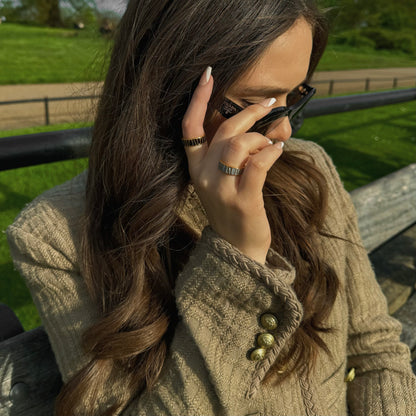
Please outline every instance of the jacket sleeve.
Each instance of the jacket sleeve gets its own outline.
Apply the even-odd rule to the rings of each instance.
[[[349,316],[347,354],[348,353],[347,368],[355,368],[356,377],[353,381],[348,383],[347,398],[350,412],[355,416],[407,416],[416,415],[416,379],[410,364],[410,354],[408,346],[400,341],[401,324],[388,314],[387,302],[376,279],[367,254],[363,246],[359,231],[356,212],[349,194],[345,190],[329,157],[325,155],[326,162],[332,177],[333,196],[339,201],[339,210],[345,217],[345,238],[351,242],[346,244],[346,295],[348,304]]]
[[[302,309],[291,287],[295,274],[293,267],[277,254],[270,251],[267,258],[269,263],[262,265],[250,259],[218,236],[211,228],[206,227],[176,283],[176,300],[180,318],[160,377],[154,389],[133,399],[123,412],[123,416],[150,415],[233,415],[254,413],[252,398],[256,393],[262,379],[286,341],[293,333],[299,324],[302,316]],[[8,228],[9,243],[16,267],[24,277],[37,307],[53,348],[64,382],[87,363],[90,358],[83,354],[80,342],[83,331],[97,319],[96,312],[88,298],[79,270],[65,252],[62,233],[52,229],[42,231],[42,238],[37,231],[21,228],[18,223]],[[274,313],[280,321],[275,334],[276,344],[268,350],[264,359],[256,362],[249,360],[249,354],[256,346],[256,335],[261,332],[260,317],[265,312]],[[111,404],[112,396],[118,386],[114,385],[103,399],[103,406]],[[54,213],[48,212],[49,220]]]
[[[123,415],[241,415],[256,412],[250,399],[256,392],[262,379],[287,339],[291,336],[299,324],[302,316],[302,309],[290,285],[294,279],[294,270],[286,261],[275,253],[269,252],[268,260],[275,266],[263,266],[248,258],[207,227],[204,231],[191,258],[178,278],[176,289],[177,304],[181,320],[177,327],[170,354],[162,375],[154,391],[143,394]],[[275,334],[276,344],[267,354],[264,360],[257,362],[250,361],[248,354],[256,345],[255,336],[262,331],[259,322],[260,316],[266,312],[272,312],[279,316],[279,332]]]

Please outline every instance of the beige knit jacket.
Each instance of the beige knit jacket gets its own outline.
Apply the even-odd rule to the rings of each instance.
[[[302,150],[311,155],[328,180],[330,196],[326,231],[359,244],[350,244],[339,239],[321,238],[325,259],[336,271],[342,286],[326,324],[337,329],[334,333],[322,335],[333,355],[333,360],[322,352],[315,371],[308,379],[301,373],[294,373],[279,385],[261,384],[264,376],[278,355],[284,350],[302,319],[302,307],[292,287],[297,272],[286,259],[270,249],[265,266],[248,258],[216,234],[209,226],[197,196],[192,191],[180,215],[185,222],[201,235],[185,267],[178,277],[175,292],[180,319],[162,372],[155,389],[132,398],[129,405],[122,412],[122,416],[197,415],[261,415],[265,416],[328,415],[397,416],[416,416],[416,382],[410,366],[410,354],[407,346],[399,341],[401,325],[388,315],[386,301],[376,281],[365,250],[359,247],[360,240],[354,208],[330,159],[320,147],[310,142],[290,139],[287,150]],[[80,223],[84,211],[85,173],[43,194],[26,207],[7,231],[12,256],[31,293],[49,337],[64,383],[89,361],[80,346],[81,334],[97,320],[97,309],[89,298],[79,267]],[[271,333],[276,341],[261,361],[250,361],[249,354],[257,344],[256,337],[263,332]],[[114,376],[101,398],[101,407],[110,404],[114,398],[123,394],[123,377]],[[266,311],[275,315],[278,321],[277,329],[266,331],[259,320]],[[355,368],[355,379],[345,383],[345,375],[351,368]]]

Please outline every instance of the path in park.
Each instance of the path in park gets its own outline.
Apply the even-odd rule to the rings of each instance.
[[[330,80],[334,80],[333,94],[365,91],[366,79],[370,79],[369,90],[388,89],[393,87],[394,78],[397,78],[397,87],[416,87],[416,68],[389,68],[387,69],[372,69],[341,71],[332,71],[316,72],[314,79],[318,96],[328,94]],[[0,102],[17,100],[62,97],[70,97],[99,95],[101,83],[74,83],[72,84],[48,84],[0,86]],[[45,102],[31,103],[7,105],[0,105],[0,130],[5,130],[29,127],[45,124]],[[50,124],[85,121],[93,120],[96,99],[85,99],[83,100],[57,101],[49,102],[49,118]]]

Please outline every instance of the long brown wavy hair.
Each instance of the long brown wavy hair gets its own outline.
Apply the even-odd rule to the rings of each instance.
[[[96,415],[100,393],[114,370],[122,373],[124,389],[104,414],[113,415],[120,411],[134,395],[152,387],[160,374],[177,321],[174,293],[175,280],[197,237],[181,225],[177,213],[188,192],[189,176],[186,157],[181,141],[181,121],[202,72],[208,65],[212,65],[215,80],[210,109],[218,108],[230,86],[254,63],[274,40],[289,29],[299,17],[306,18],[313,30],[313,47],[308,76],[313,73],[326,45],[327,35],[325,20],[312,0],[131,0],[119,25],[93,131],[86,195],[86,220],[82,245],[82,272],[92,299],[97,303],[100,319],[84,333],[83,346],[91,361],[64,386],[57,401],[56,414],[64,416],[77,414]],[[311,369],[319,350],[330,352],[319,334],[331,330],[323,325],[337,296],[339,282],[333,270],[321,259],[316,242],[322,235],[327,202],[326,182],[311,160],[301,154],[286,151],[269,172],[264,190],[266,209],[273,233],[272,247],[287,258],[298,270],[294,288],[304,308],[304,316],[289,353],[269,371],[270,378],[292,357],[297,357],[288,373],[305,366]]]

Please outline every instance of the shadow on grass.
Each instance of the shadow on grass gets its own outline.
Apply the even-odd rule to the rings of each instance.
[[[369,255],[379,280],[384,280],[388,279],[394,281],[402,286],[413,288],[416,283],[416,276],[415,272],[416,266],[416,224],[414,224],[397,236],[388,241],[374,251]]]
[[[367,121],[366,113],[357,113],[355,118],[352,114],[344,115],[338,115],[330,119],[325,116],[314,118],[309,124],[307,120],[296,136],[311,140],[320,144],[333,159],[346,186],[349,191],[388,174],[416,161],[416,152],[411,150],[414,145],[416,133],[414,127],[411,111],[407,111],[402,114],[396,112],[393,117],[388,118],[388,109],[382,109],[384,114],[380,114],[377,118],[371,117],[371,121]],[[367,136],[363,137],[363,130]],[[331,124],[327,122],[331,119]]]
[[[0,195],[4,195],[4,199],[2,202],[0,198],[0,211],[11,210],[21,210],[28,203],[34,198],[17,192],[10,186],[4,183],[0,182]]]
[[[395,114],[393,118],[386,118],[386,114],[376,118],[371,114],[371,121],[365,121],[358,123],[353,124],[349,124],[340,128],[333,128],[322,130],[322,134],[326,136],[339,134],[343,133],[357,129],[366,129],[371,126],[387,126],[397,127],[401,129],[406,129],[409,136],[413,136],[416,134],[414,128],[414,120],[411,119],[412,114],[408,111],[400,115]],[[322,126],[328,125],[330,123],[325,123],[325,118],[332,116],[331,115],[323,116],[315,117],[315,120],[322,120]],[[403,120],[410,120],[410,124],[397,124],[397,122],[402,119]],[[357,113],[357,119],[362,119],[365,113]],[[346,113],[341,113],[336,116],[341,117]],[[354,111],[348,114],[353,115]],[[367,110],[360,110],[363,111],[369,111]],[[302,129],[299,130],[302,132]]]
[[[0,264],[0,301],[6,304],[14,310],[22,306],[33,303],[29,291],[26,286],[23,279],[20,275],[14,268],[12,261],[4,264]]]

